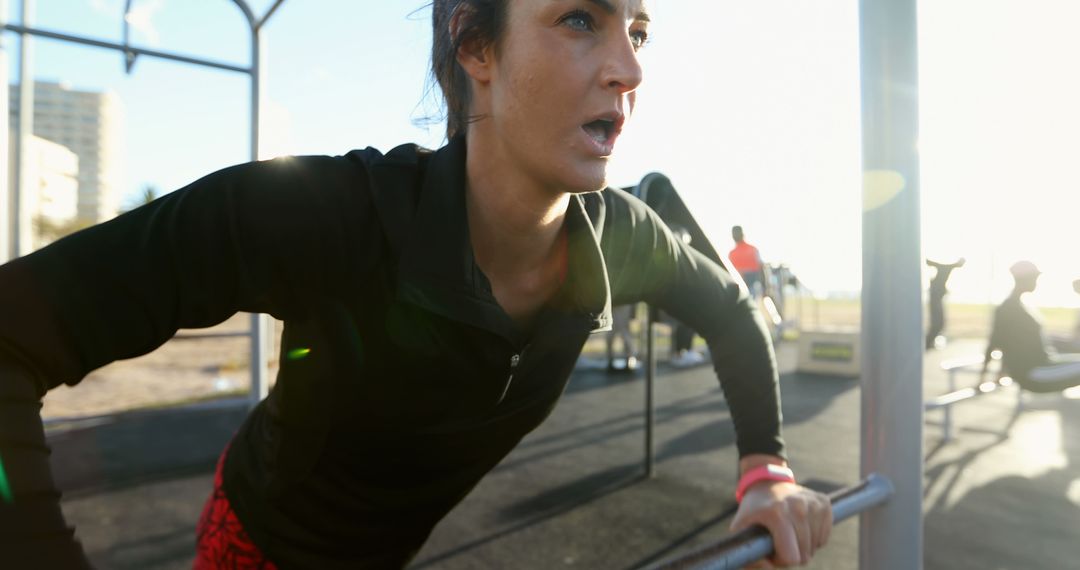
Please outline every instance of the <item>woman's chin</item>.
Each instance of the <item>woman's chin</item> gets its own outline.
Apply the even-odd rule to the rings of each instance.
[[[581,167],[563,172],[562,185],[567,192],[576,194],[594,192],[604,189],[607,185],[606,160],[603,165],[591,165],[585,168]]]

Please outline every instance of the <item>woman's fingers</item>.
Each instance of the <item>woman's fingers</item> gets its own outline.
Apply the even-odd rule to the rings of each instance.
[[[776,483],[753,488],[746,494],[732,525],[733,531],[753,525],[764,526],[773,538],[774,553],[768,565],[754,565],[753,568],[762,568],[795,566],[809,563],[816,551],[827,542],[831,534],[832,520],[831,506],[826,496],[794,484]]]
[[[802,564],[808,563],[816,549],[814,544],[815,538],[812,531],[811,521],[808,515],[808,507],[805,500],[801,497],[793,497],[788,501],[789,521],[794,530],[798,545],[798,550],[795,563]]]
[[[815,548],[819,548],[825,545],[830,538],[833,524],[833,516],[831,504],[826,500],[822,506],[818,510],[818,523],[817,527]]]

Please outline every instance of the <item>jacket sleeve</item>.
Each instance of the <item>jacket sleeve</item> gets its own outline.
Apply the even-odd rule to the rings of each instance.
[[[0,267],[0,545],[6,561],[28,559],[39,565],[45,555],[58,557],[42,567],[77,568],[87,565],[63,520],[48,465],[48,452],[39,413],[41,396],[60,383],[75,385],[89,372],[112,361],[146,354],[168,340],[179,329],[216,325],[238,311],[265,312],[284,319],[304,312],[304,299],[341,286],[351,268],[364,266],[352,257],[361,254],[344,244],[378,244],[366,179],[355,164],[328,157],[306,157],[247,164],[219,171],[152,203],[61,240],[41,250]]]
[[[740,280],[724,265],[718,264],[674,237],[657,215],[640,201],[619,191],[607,190],[602,244],[611,282],[613,305],[644,301],[662,309],[700,334],[708,344],[716,373],[724,391],[735,427],[740,457],[757,453],[784,456],[778,376],[773,346],[760,312]]]

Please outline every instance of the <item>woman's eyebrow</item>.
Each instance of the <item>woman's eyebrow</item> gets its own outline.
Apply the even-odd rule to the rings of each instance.
[[[587,0],[590,2],[598,6],[606,12],[613,15],[617,12],[616,6],[609,0]],[[639,6],[638,12],[633,19],[639,21],[649,22],[650,19],[640,2],[637,2]]]

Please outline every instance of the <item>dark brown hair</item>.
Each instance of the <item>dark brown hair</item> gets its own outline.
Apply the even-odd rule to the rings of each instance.
[[[446,105],[447,139],[466,132],[468,124],[479,118],[469,115],[471,96],[469,78],[457,61],[457,54],[461,46],[467,41],[477,41],[484,45],[497,45],[504,30],[508,0],[433,0],[432,5],[433,39],[431,60],[433,76],[438,83]],[[452,34],[451,25],[455,15],[460,11],[456,35]]]

